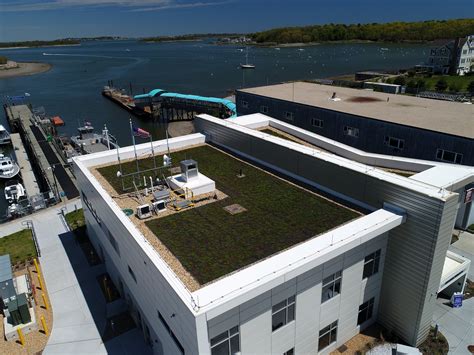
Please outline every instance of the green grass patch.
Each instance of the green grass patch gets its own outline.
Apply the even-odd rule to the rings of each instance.
[[[30,229],[25,229],[20,231],[1,238],[0,239],[0,255],[10,254],[12,264],[16,264],[18,262],[23,262],[31,258],[37,257],[37,253],[32,236],[32,233]]]
[[[467,231],[471,233],[474,233],[474,224],[472,224],[467,227]]]
[[[285,139],[296,143],[300,143],[301,145],[300,141],[299,141],[294,138],[290,137],[286,135],[284,135],[274,130],[270,129],[264,129],[260,131],[271,135],[277,137]]]
[[[217,188],[227,194],[229,198],[162,218],[151,220],[145,223],[199,282],[204,284],[313,237],[359,216],[359,214],[286,182],[209,146],[202,146],[172,154],[174,164],[186,158],[195,159],[199,165],[200,172],[215,180]],[[116,176],[117,166],[97,169],[119,192],[121,187],[120,181]],[[248,210],[232,216],[222,208],[236,203]],[[134,171],[136,162],[122,164],[124,174]],[[152,159],[139,161],[142,170],[153,166]],[[237,177],[241,168],[245,178]]]
[[[78,209],[78,210],[65,214],[65,219],[71,229],[76,236],[77,240],[81,243],[88,240],[87,234],[84,214],[82,209]]]

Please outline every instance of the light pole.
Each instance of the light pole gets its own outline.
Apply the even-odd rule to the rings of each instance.
[[[56,198],[60,200],[60,198],[58,188],[57,182],[55,174],[55,165],[51,165],[48,169],[48,170],[51,169],[53,177],[55,192]]]

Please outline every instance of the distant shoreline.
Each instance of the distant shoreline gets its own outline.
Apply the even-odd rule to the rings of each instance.
[[[42,73],[49,71],[52,67],[52,65],[48,63],[32,62],[18,62],[19,67],[11,69],[0,70],[0,80],[3,79],[32,75]]]
[[[78,43],[80,44],[69,44],[51,45],[32,46],[27,46],[9,47],[0,47],[0,50],[20,49],[33,48],[38,48],[57,47],[64,47],[75,46],[79,46],[82,44]]]

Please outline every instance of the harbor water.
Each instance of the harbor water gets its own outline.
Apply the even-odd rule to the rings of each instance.
[[[28,92],[28,103],[45,108],[48,116],[60,115],[66,124],[59,129],[60,133],[75,134],[78,126],[85,121],[91,122],[99,133],[105,123],[121,147],[130,144],[129,113],[101,96],[101,91],[110,79],[115,85],[130,91],[130,83],[133,94],[139,94],[157,88],[188,94],[223,97],[227,96],[235,89],[294,80],[323,78],[352,73],[362,70],[387,70],[411,67],[424,61],[428,54],[429,46],[425,44],[325,44],[300,48],[265,48],[253,47],[249,49],[249,62],[256,65],[256,70],[241,70],[239,65],[245,61],[245,51],[241,46],[217,45],[206,41],[163,43],[148,43],[131,41],[85,42],[79,46],[14,49],[1,50],[0,54],[16,61],[50,63],[53,69],[41,74],[0,80],[0,96],[3,101],[6,95],[23,95]],[[133,118],[137,125],[151,132],[156,139],[163,137],[163,129],[158,124]],[[3,194],[3,181],[0,186],[0,217],[7,207]],[[3,112],[0,116],[0,123],[7,126]]]

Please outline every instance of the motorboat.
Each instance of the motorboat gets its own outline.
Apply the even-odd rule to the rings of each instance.
[[[4,190],[5,198],[8,202],[9,204],[18,202],[18,201],[22,196],[26,196],[26,192],[25,189],[22,184],[15,180],[11,180],[6,183]]]
[[[4,145],[9,144],[11,143],[11,139],[10,134],[3,125],[0,125],[0,145]]]
[[[248,63],[248,46],[246,49],[246,63],[244,64],[240,64],[240,67],[243,69],[255,69],[255,65],[251,64]]]
[[[14,177],[19,173],[20,169],[17,163],[12,160],[12,158],[4,156],[3,154],[0,154],[0,178],[5,179],[10,179]]]

